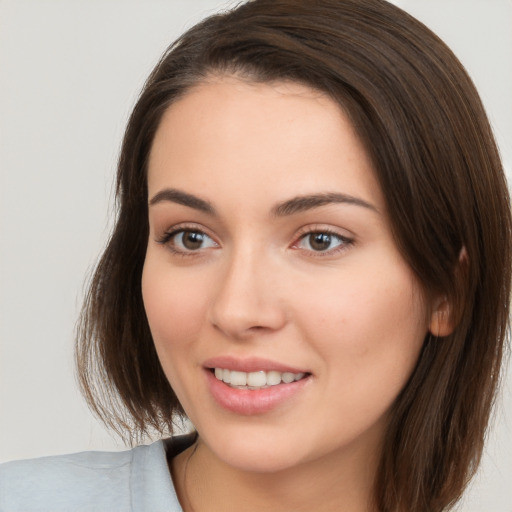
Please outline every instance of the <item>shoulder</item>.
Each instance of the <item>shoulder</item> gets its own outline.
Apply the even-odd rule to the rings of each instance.
[[[141,510],[159,510],[180,511],[168,469],[164,442],[160,441],[147,446],[140,446],[128,451],[118,452],[86,452],[69,455],[46,457],[35,459],[10,462],[0,465],[0,512],[71,511],[84,511],[110,510],[118,512]]]
[[[59,511],[68,509],[85,510],[91,501],[98,502],[94,504],[107,506],[115,501],[120,510],[130,510],[125,502],[129,497],[130,468],[133,462],[133,450],[126,452],[113,453],[101,452],[87,452],[69,455],[49,457],[11,462],[0,466],[0,511],[7,512],[22,510],[48,510],[50,506]]]

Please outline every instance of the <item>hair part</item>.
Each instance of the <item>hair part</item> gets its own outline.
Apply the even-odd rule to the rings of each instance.
[[[253,0],[225,13],[211,16],[188,31],[166,51],[144,86],[127,126],[118,165],[117,188],[118,213],[113,234],[93,276],[78,326],[77,359],[80,384],[93,411],[110,427],[135,439],[153,430],[165,434],[172,433],[174,420],[184,413],[162,370],[152,340],[142,301],[141,278],[148,236],[147,168],[152,142],[165,110],[193,87],[216,75],[234,75],[253,82],[295,81],[330,95],[350,118],[371,159],[386,201],[391,224],[398,248],[429,296],[446,295],[455,327],[451,335],[439,338],[434,331],[426,338],[415,370],[393,406],[375,486],[375,507],[380,511],[440,511],[456,502],[479,464],[487,425],[498,385],[508,326],[511,276],[511,215],[507,185],[493,135],[479,96],[460,62],[436,35],[402,10],[381,0]]]

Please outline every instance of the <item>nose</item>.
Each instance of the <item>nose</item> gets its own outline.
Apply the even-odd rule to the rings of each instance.
[[[224,271],[219,274],[217,289],[210,306],[210,322],[216,328],[232,339],[245,339],[257,334],[271,333],[278,330],[286,324],[286,315],[284,305],[279,293],[277,283],[276,267],[263,256],[252,251],[244,251],[243,253],[233,254],[229,260],[224,262]]]

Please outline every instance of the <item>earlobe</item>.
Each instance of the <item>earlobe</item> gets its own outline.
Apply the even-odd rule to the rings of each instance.
[[[431,334],[437,337],[442,337],[447,336],[453,332],[455,325],[454,326],[453,312],[451,304],[447,297],[443,295],[436,303],[431,315],[429,325],[429,330]]]

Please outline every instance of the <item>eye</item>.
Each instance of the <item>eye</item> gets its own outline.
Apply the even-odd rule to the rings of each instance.
[[[202,231],[189,229],[179,229],[166,233],[163,238],[159,240],[159,243],[169,246],[169,248],[175,252],[181,253],[198,252],[199,250],[217,247],[218,245],[212,238]]]
[[[322,253],[331,252],[341,249],[353,242],[349,239],[338,234],[325,231],[316,231],[314,232],[310,232],[303,235],[296,244],[295,247],[300,249]]]

